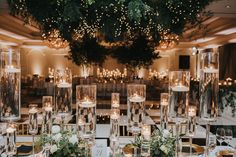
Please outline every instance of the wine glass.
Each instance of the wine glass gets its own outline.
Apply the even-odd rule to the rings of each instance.
[[[225,129],[223,128],[217,128],[216,133],[217,140],[219,141],[221,147],[223,140],[224,142],[225,136]]]
[[[225,132],[225,141],[228,145],[229,143],[233,138],[233,133],[231,129],[226,129]]]

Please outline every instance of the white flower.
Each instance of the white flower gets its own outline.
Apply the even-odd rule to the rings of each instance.
[[[53,125],[52,128],[52,133],[55,134],[60,132],[60,126],[57,125]]]
[[[169,130],[165,129],[163,131],[163,136],[164,138],[168,138],[170,135],[170,134]]]
[[[55,144],[51,146],[50,150],[51,154],[55,153],[56,152],[58,148],[57,149],[57,144],[56,146]]]
[[[7,157],[6,153],[2,153],[1,155],[0,153],[1,157]]]
[[[59,133],[57,134],[52,136],[52,139],[56,142],[60,141],[61,137],[62,137],[61,133]]]
[[[73,135],[69,138],[69,142],[73,144],[77,143],[78,141],[77,135],[73,134],[75,135]]]
[[[161,150],[166,154],[168,154],[168,148],[164,145],[163,144],[160,148],[160,150]]]

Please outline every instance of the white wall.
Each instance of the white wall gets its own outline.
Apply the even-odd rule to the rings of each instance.
[[[79,75],[80,77],[81,72],[81,68],[73,63],[72,62],[63,56],[68,53],[68,49],[59,50],[47,48],[48,47],[28,47],[26,48],[22,48],[20,49],[21,55],[22,75],[34,74],[38,74],[42,76],[46,76],[48,73],[48,69],[49,67],[54,68],[63,68],[67,67],[71,69],[72,69],[73,76],[74,75]],[[179,59],[179,55],[190,55],[190,71],[192,75],[194,74],[195,70],[195,56],[192,56],[190,51],[188,50],[174,50],[170,51],[160,52],[162,58],[155,60],[153,64],[150,68],[154,69],[160,72],[165,71],[167,68],[169,71],[174,70],[178,70]],[[117,68],[122,71],[125,67],[125,66],[118,63],[117,60],[110,57],[108,57],[106,61],[103,66],[103,67],[107,69],[112,70]],[[97,67],[93,67],[95,68],[91,69],[91,75],[93,72],[96,76],[96,71]],[[147,69],[145,72],[145,77],[147,77],[148,73]]]

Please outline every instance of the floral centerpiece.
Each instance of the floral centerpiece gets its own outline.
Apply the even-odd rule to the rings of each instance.
[[[50,135],[45,134],[41,135],[39,142],[39,144],[43,147],[50,145],[49,148],[50,157],[69,157],[67,156],[74,157],[84,157],[85,149],[85,145],[84,141],[79,141],[77,134],[67,130],[62,130],[59,125],[54,125],[52,128],[52,134]]]
[[[175,137],[172,136],[170,131],[165,129],[164,130],[156,129],[152,134],[151,140],[150,143],[151,157],[174,157],[175,155]],[[139,137],[138,137],[134,143],[126,145],[123,149],[124,153],[130,153],[134,147],[141,148],[141,146],[143,141],[141,136]]]

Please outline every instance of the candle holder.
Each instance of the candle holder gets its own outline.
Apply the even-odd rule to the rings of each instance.
[[[3,121],[15,121],[20,119],[20,95],[21,87],[20,89],[21,81],[21,74],[20,57],[20,53],[16,51],[13,51],[11,48],[7,51],[5,51],[1,52],[1,57],[0,62],[1,60],[1,65],[0,74],[1,78],[0,85],[1,83],[0,96],[1,103],[0,112],[0,119]]]
[[[30,104],[29,107],[29,126],[28,131],[32,136],[32,148],[33,156],[35,156],[34,147],[34,141],[35,143],[34,137],[38,132],[38,113],[37,104]]]
[[[43,115],[42,130],[42,134],[44,134],[50,136],[51,136],[52,122],[53,109],[52,104],[53,104],[53,100],[52,96],[43,96],[42,101],[43,111]],[[44,150],[46,151],[46,154],[48,154],[50,149],[51,145],[50,143],[46,143],[44,146]]]
[[[112,93],[111,96],[111,106],[110,123],[111,127],[110,132],[110,147],[112,151],[112,156],[114,156],[115,157],[116,155],[119,151],[119,128],[120,112],[120,108],[119,110],[120,104],[120,97],[119,93]]]
[[[146,97],[146,85],[138,84],[130,84],[128,85],[127,86],[127,100],[128,104],[127,108],[128,124],[128,131],[134,134],[135,135],[139,134],[141,132],[141,128],[144,120],[144,104]]]
[[[111,108],[114,109],[119,109],[120,105],[120,94],[118,93],[111,93]]]
[[[143,125],[142,128],[141,133],[143,141],[142,140],[141,151],[141,156],[145,157],[149,157],[150,155],[150,147],[151,131],[151,126],[149,125]]]
[[[6,145],[6,155],[10,157],[12,157],[17,153],[16,140],[16,128],[15,124],[11,123],[8,123],[7,129],[6,130],[7,138],[6,142],[7,140]]]
[[[77,121],[78,135],[80,139],[83,139],[87,141],[88,143],[93,144],[94,142],[96,131],[96,89],[96,85],[80,85],[76,86],[76,109]]]
[[[200,74],[200,117],[199,122],[202,123],[202,122],[206,124],[206,143],[205,156],[209,156],[209,139],[210,127],[210,123],[216,121],[216,119],[218,115],[218,104],[219,86],[218,88],[219,80],[219,56],[218,52],[214,52],[213,49],[208,49],[201,53],[201,58],[200,67],[201,65]]]
[[[188,119],[188,114],[187,116],[188,110],[189,91],[190,81],[190,75],[189,71],[173,71],[169,73],[169,88],[170,98],[169,117],[170,121],[174,122],[176,125],[176,155],[174,156],[178,157],[179,155],[179,136],[180,130],[179,130],[181,123],[186,123]]]
[[[192,156],[192,139],[195,135],[196,129],[196,107],[192,106],[190,106],[188,112],[188,132],[190,144],[190,156]]]
[[[55,103],[56,113],[63,119],[66,115],[70,115],[72,111],[72,74],[70,69],[66,68],[67,69],[58,69],[56,70],[54,75],[55,89]]]
[[[169,93],[161,93],[160,105],[161,107],[161,115],[160,124],[162,129],[167,129],[168,127],[168,114],[169,110],[168,112],[169,108]]]

